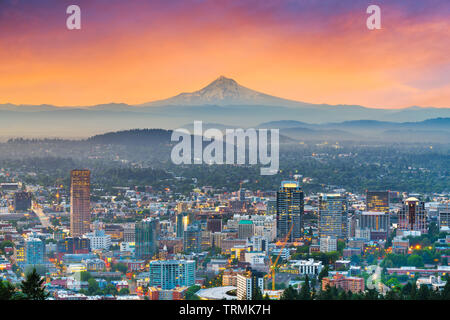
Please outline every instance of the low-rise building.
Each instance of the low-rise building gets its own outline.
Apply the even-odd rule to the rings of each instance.
[[[322,290],[326,290],[328,286],[333,287],[340,288],[347,292],[347,291],[351,291],[353,293],[363,292],[365,288],[364,283],[364,278],[354,277],[347,277],[341,274],[336,274],[332,277],[327,277],[322,279]]]

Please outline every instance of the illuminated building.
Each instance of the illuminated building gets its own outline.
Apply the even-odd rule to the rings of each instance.
[[[238,238],[241,239],[246,239],[252,237],[254,234],[254,225],[252,221],[250,220],[240,220],[239,224],[238,225]]]
[[[126,242],[134,242],[135,240],[135,224],[133,223],[128,223],[123,226],[123,241]]]
[[[363,211],[360,216],[360,230],[368,230],[370,233],[369,240],[386,240],[388,236],[389,232],[390,224],[389,213],[383,212]]]
[[[354,277],[346,277],[340,274],[337,274],[332,277],[327,277],[322,279],[322,289],[324,292],[327,288],[327,286],[332,287],[340,288],[347,292],[350,291],[353,293],[363,292],[365,288],[364,283],[364,278]]]
[[[276,216],[277,226],[277,238],[284,239],[288,234],[292,226],[292,231],[288,240],[292,242],[294,239],[302,237],[303,229],[304,198],[304,194],[297,181],[283,181],[277,193],[277,212]]]
[[[380,212],[389,213],[389,205],[390,207],[389,200],[389,191],[367,191],[366,194],[366,211],[376,212]]]
[[[347,236],[348,209],[348,205],[347,200],[345,196],[340,194],[320,194],[319,215],[319,237],[324,238],[329,236],[331,237],[335,237],[338,239],[345,239]]]
[[[14,250],[13,259],[16,264],[21,267],[22,266],[25,264],[25,246],[23,242],[21,243],[17,243],[14,248]]]
[[[221,232],[222,230],[222,220],[221,218],[217,218],[214,216],[212,216],[207,218],[207,231],[214,232]]]
[[[180,212],[182,213],[178,213],[176,217],[176,237],[179,238],[183,238],[183,237],[188,225],[189,225],[189,216],[187,212]]]
[[[419,201],[417,198],[411,197],[404,201],[403,205],[399,212],[398,217],[398,231],[402,232],[409,231],[419,231],[422,233],[427,233],[427,218],[426,214],[425,205],[423,201]]]
[[[90,170],[73,170],[71,173],[71,188],[70,197],[71,201],[70,224],[71,237],[81,236],[90,231],[90,224],[91,220],[90,211]]]
[[[252,300],[256,293],[257,288],[259,288],[261,295],[264,290],[264,274],[260,272],[252,271],[248,271],[237,275],[237,300]]]
[[[31,202],[32,196],[30,192],[19,191],[14,194],[14,211],[17,212],[24,212],[28,211],[31,207]]]
[[[183,248],[186,253],[199,252],[201,251],[202,232],[200,227],[197,225],[189,225],[185,231],[184,230],[183,244]]]
[[[320,252],[333,252],[337,251],[337,238],[332,236],[328,236],[324,237],[321,237],[320,240]]]
[[[313,259],[309,259],[307,260],[303,260],[291,261],[294,262],[291,267],[298,268],[298,272],[300,275],[304,275],[315,276],[319,275],[321,271],[323,268],[322,261],[317,261],[317,262]]]
[[[160,260],[150,261],[149,268],[149,287],[157,287],[167,291],[178,287],[189,287],[195,284],[195,261],[191,260],[167,260],[163,261]]]
[[[438,208],[438,219],[439,229],[447,229],[447,231],[450,227],[450,208],[448,203],[446,204],[440,205]]]
[[[150,287],[148,290],[148,294],[149,300],[183,300],[184,298],[185,293],[188,288],[186,287],[178,287],[171,290],[163,290],[160,288]]]
[[[223,272],[222,281],[222,286],[232,286],[237,287],[237,276],[240,274],[245,274],[245,270],[243,269],[228,269]]]
[[[135,254],[136,258],[141,259],[149,259],[153,257],[157,253],[158,245],[159,220],[155,218],[147,218],[135,224]]]
[[[111,236],[106,234],[104,230],[94,230],[94,232],[85,234],[84,237],[90,240],[90,246],[91,250],[109,250],[109,249],[111,245]]]
[[[28,265],[37,265],[44,264],[45,250],[45,242],[38,238],[28,238],[25,242],[25,264]]]
[[[85,254],[90,252],[90,243],[89,239],[85,238],[75,237],[67,237],[69,238],[62,239],[57,242],[57,256],[58,260],[62,259],[64,255],[69,254]]]

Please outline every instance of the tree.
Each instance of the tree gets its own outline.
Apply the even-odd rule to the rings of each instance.
[[[89,280],[88,278],[88,294],[91,295],[95,295],[99,293],[100,291],[100,290],[99,286],[97,282],[94,278],[90,278]]]
[[[91,277],[92,279],[92,275],[87,271],[84,271],[80,272],[80,281],[88,281]]]
[[[195,294],[201,289],[201,287],[197,285],[194,285],[190,287],[186,290],[185,296],[185,300],[197,300],[201,299]]]
[[[252,300],[263,300],[263,296],[261,291],[258,285],[255,290],[254,295],[253,294]]]
[[[417,293],[417,299],[420,300],[429,300],[430,296],[430,291],[427,285],[421,285]]]
[[[296,290],[291,286],[290,286],[284,290],[282,295],[281,296],[280,300],[296,300],[298,299],[298,295],[297,290]]]
[[[379,299],[379,295],[377,291],[374,289],[369,289],[365,292],[364,299],[367,300],[377,300]]]
[[[318,276],[318,280],[320,284],[321,282],[324,277],[328,277],[328,265],[326,265],[321,271]]]
[[[447,274],[446,279],[446,284],[443,289],[441,293],[441,295],[442,299],[446,300],[450,300],[450,278]]]
[[[15,293],[15,289],[13,285],[7,281],[0,281],[0,300],[13,300],[14,298]]]
[[[129,289],[127,288],[122,288],[118,293],[118,295],[122,296],[125,295],[129,295],[130,293]]]
[[[20,287],[22,292],[27,300],[44,300],[49,297],[49,292],[48,294],[43,286],[44,279],[37,273],[35,267],[32,272],[27,274],[25,280],[21,283]]]
[[[299,295],[299,299],[302,300],[310,300],[311,298],[311,293],[309,281],[309,277],[306,275],[304,283],[301,288],[300,294]]]
[[[409,266],[422,267],[424,266],[423,259],[422,257],[416,254],[414,254],[409,257],[408,257],[407,261],[407,265]]]
[[[122,273],[122,274],[126,274],[126,273],[128,270],[128,268],[126,264],[122,263],[117,263],[112,266],[112,270],[115,271],[117,270],[118,271]]]
[[[111,283],[108,283],[103,291],[105,295],[112,295],[116,296],[118,293],[117,289],[115,285]]]

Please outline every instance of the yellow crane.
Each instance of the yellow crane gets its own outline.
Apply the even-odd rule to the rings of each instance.
[[[275,272],[276,266],[278,262],[283,250],[287,243],[291,233],[293,229],[294,224],[292,221],[292,225],[288,233],[285,238],[284,242],[281,247],[280,251],[274,263],[273,264],[272,259],[270,255],[269,254],[269,259],[271,264],[270,268],[271,270],[269,274],[268,275],[271,279],[272,277],[272,290],[275,290]]]

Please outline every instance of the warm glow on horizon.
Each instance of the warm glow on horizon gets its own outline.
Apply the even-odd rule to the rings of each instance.
[[[8,0],[0,4],[0,45],[8,50],[0,50],[0,103],[27,104],[51,104],[61,106],[84,106],[108,103],[138,104],[171,97],[180,93],[199,90],[220,75],[232,78],[245,87],[282,98],[312,103],[347,104],[378,108],[400,108],[412,106],[450,107],[450,37],[449,2],[436,0],[437,6],[425,9],[419,4],[408,4],[402,1],[381,1],[383,28],[379,30],[370,31],[365,27],[367,15],[365,9],[370,2],[361,0],[336,6],[336,1],[308,2],[302,1],[296,7],[283,1],[174,1],[170,4],[160,1],[77,1],[82,9],[82,30],[70,31],[65,28],[65,0],[55,4],[45,0],[37,4]]]

